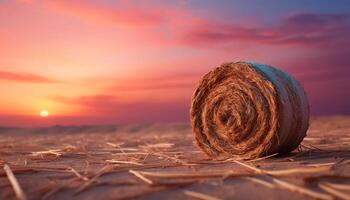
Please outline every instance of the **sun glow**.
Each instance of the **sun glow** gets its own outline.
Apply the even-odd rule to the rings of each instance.
[[[48,117],[49,116],[49,112],[47,110],[43,110],[40,112],[40,116],[43,117]]]

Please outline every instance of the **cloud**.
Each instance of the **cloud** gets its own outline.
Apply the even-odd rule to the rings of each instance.
[[[261,44],[268,45],[300,45],[304,47],[309,47],[322,45],[336,41],[340,38],[343,38],[350,34],[350,28],[347,14],[318,14],[303,13],[290,16],[284,19],[280,25],[274,26],[270,25],[249,27],[250,26],[240,26],[233,24],[220,23],[208,21],[198,26],[194,27],[184,34],[182,39],[184,43],[194,46],[222,45],[226,46],[231,45],[257,45]]]
[[[248,23],[242,25],[245,19],[242,19],[240,23],[234,22],[230,23],[230,19],[209,19],[194,10],[179,3],[160,1],[148,2],[150,1],[122,1],[110,2],[100,1],[96,2],[86,1],[52,0],[54,1],[44,1],[45,8],[68,17],[74,17],[85,23],[92,24],[105,25],[125,29],[130,29],[135,32],[140,39],[146,40],[150,40],[156,45],[166,44],[173,48],[175,46],[181,46],[198,48],[209,47],[242,47],[262,45],[298,45],[304,47],[319,47],[336,41],[340,41],[345,38],[350,34],[349,18],[349,13],[333,14],[307,13],[297,13],[283,18],[279,24],[252,25]]]
[[[300,32],[306,30],[304,29],[311,30],[317,30],[321,28],[337,25],[344,23],[348,19],[348,15],[344,14],[321,14],[303,13],[299,13],[301,14],[297,14],[287,17],[284,23],[287,29],[289,27]],[[305,28],[301,30],[297,30],[296,28],[301,28],[301,27]]]
[[[309,55],[308,59],[291,60],[287,65],[291,73],[295,75],[298,79],[307,84],[315,83],[319,83],[323,81],[338,80],[349,80],[350,68],[350,62],[347,52],[335,51],[336,52],[331,52],[323,56],[315,55]]]
[[[153,76],[153,78],[137,78],[125,80],[116,80],[112,81],[110,86],[96,94],[81,96],[65,96],[59,95],[48,97],[54,101],[65,105],[76,106],[82,111],[81,116],[104,116],[107,121],[136,123],[139,122],[160,122],[187,121],[190,102],[190,97],[201,75],[196,73],[183,73],[181,74],[175,74],[159,76]]]
[[[63,96],[57,95],[59,96],[55,96],[51,97],[52,100],[65,104],[75,105],[87,107],[96,107],[97,103],[102,103],[100,104],[106,105],[111,103],[113,104],[115,103],[117,99],[116,96],[110,95],[97,95],[85,96],[73,97],[75,98]]]
[[[112,86],[108,87],[108,91],[115,91],[119,92],[124,91],[135,91],[158,90],[165,90],[169,91],[177,89],[193,89],[196,84],[201,76],[201,74],[197,74],[193,73],[194,74],[182,74],[164,75],[161,77],[143,78],[124,80],[116,80]]]
[[[59,83],[60,81],[46,77],[39,75],[29,73],[21,72],[16,72],[0,71],[0,80],[13,81],[18,82],[37,83]]]
[[[196,15],[193,11],[179,4],[159,2],[147,3],[140,1],[138,3],[132,2],[116,2],[112,4],[102,3],[93,3],[85,1],[72,1],[63,0],[59,1],[49,1],[45,2],[48,8],[66,16],[75,17],[86,23],[90,23],[110,25],[120,28],[127,28],[136,31],[140,38],[154,41],[159,45],[166,43],[172,46],[182,46],[199,48],[208,47],[238,47],[262,45],[298,45],[304,47],[318,47],[322,45],[326,45],[331,42],[338,41],[350,34],[349,18],[349,14],[325,14],[303,13],[294,14],[284,18],[278,25],[243,25],[235,23],[228,23],[227,20],[215,20]]]
[[[153,122],[166,122],[183,121],[187,121],[188,119],[189,102],[183,100],[179,100],[160,102],[141,101],[133,102],[122,102],[118,101],[118,97],[114,96],[106,95],[93,95],[89,96],[80,96],[76,97],[56,96],[51,99],[62,104],[67,104],[79,106],[85,108],[81,116],[93,116],[97,117],[102,116],[108,121],[112,121],[115,123],[124,123]]]
[[[287,67],[288,71],[293,75],[304,85],[310,104],[312,115],[348,114],[350,114],[350,110],[348,103],[350,100],[350,85],[348,84],[350,80],[349,76],[350,72],[350,61],[348,58],[349,47],[343,46],[323,50],[322,55],[318,53],[310,53],[304,58],[286,60],[283,66]]]
[[[47,7],[63,15],[75,17],[85,22],[89,23],[91,22],[99,24],[106,24],[124,28],[136,28],[141,29],[147,27],[155,27],[168,20],[173,16],[179,16],[183,14],[183,11],[174,7],[148,2],[137,1],[139,3],[128,2],[124,1],[111,3],[107,5],[100,2],[98,3],[93,3],[85,1],[79,1],[60,0],[56,1],[51,1],[45,2]]]

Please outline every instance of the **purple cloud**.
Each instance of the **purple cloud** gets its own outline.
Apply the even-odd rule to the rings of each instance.
[[[221,45],[226,46],[238,44],[241,46],[245,44],[250,45],[299,45],[305,47],[311,47],[326,44],[337,41],[347,36],[350,32],[350,27],[347,14],[295,14],[283,20],[280,25],[274,26],[271,25],[265,26],[244,27],[233,24],[223,24],[211,22],[202,23],[200,26],[194,27],[183,36],[184,43],[194,46],[213,46]]]

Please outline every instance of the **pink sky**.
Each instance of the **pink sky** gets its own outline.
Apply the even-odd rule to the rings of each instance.
[[[49,125],[163,122],[187,122],[190,98],[197,82],[206,72],[224,62],[244,60],[268,64],[279,67],[289,72],[302,82],[307,92],[313,115],[350,114],[349,54],[350,50],[350,33],[349,12],[343,11],[350,6],[343,2],[330,7],[312,0],[308,6],[297,0],[292,7],[285,6],[286,2],[273,3],[262,8],[257,1],[255,6],[242,2],[236,5],[224,1],[214,6],[208,1],[151,1],[55,1],[6,1],[0,1],[0,92],[0,126],[44,126]],[[40,110],[48,110],[51,115],[47,118],[39,118]]]

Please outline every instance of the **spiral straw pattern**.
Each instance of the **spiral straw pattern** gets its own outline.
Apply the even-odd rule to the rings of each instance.
[[[306,96],[302,87],[296,80],[286,73],[271,66],[259,64],[251,62],[237,62],[233,63],[226,63],[218,67],[211,71],[203,77],[193,95],[190,115],[192,128],[198,145],[205,153],[214,158],[233,158],[237,157],[247,159],[251,159],[269,155],[276,153],[282,154],[287,153],[297,148],[305,136],[309,125],[309,108]]]

